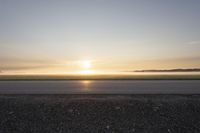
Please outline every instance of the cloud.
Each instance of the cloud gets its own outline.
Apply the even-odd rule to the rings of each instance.
[[[39,69],[50,68],[61,67],[62,65],[63,64],[58,61],[45,59],[30,59],[32,58],[28,59],[21,58],[9,57],[0,57],[0,63],[1,61],[0,68],[0,73],[5,70],[5,71],[10,70],[24,70]]]
[[[1,69],[6,70],[28,70],[35,69],[46,68],[50,67],[50,65],[46,65],[32,64],[29,64],[25,65],[7,65],[1,66]],[[2,72],[1,70],[0,73]]]
[[[188,44],[193,45],[198,45],[199,44],[200,46],[200,41],[190,41],[192,42],[188,42]]]

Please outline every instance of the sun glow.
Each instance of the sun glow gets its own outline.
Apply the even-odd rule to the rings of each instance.
[[[81,74],[88,75],[96,73],[94,71],[94,70],[84,70],[80,71]]]
[[[86,69],[92,68],[91,67],[91,61],[87,60],[83,61],[82,62],[82,66]]]
[[[84,61],[80,61],[80,64],[83,70],[80,71],[80,75],[81,74],[87,75],[94,74],[94,70],[91,69],[92,65],[92,62],[89,60],[82,60]]]

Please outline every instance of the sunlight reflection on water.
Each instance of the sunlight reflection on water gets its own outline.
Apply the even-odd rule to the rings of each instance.
[[[92,82],[93,81],[87,80],[83,80],[85,81],[81,81],[81,82],[83,86],[83,90],[88,91],[90,90],[90,86]]]

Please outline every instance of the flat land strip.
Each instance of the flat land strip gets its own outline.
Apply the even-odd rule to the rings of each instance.
[[[199,74],[191,75],[187,74],[187,75],[180,74],[180,75],[173,74],[171,75],[0,75],[0,81],[11,80],[200,80],[200,76]]]

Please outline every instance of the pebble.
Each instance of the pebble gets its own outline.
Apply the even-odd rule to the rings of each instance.
[[[133,127],[132,132],[135,132],[135,128],[134,129]]]
[[[10,115],[14,113],[15,112],[10,111],[12,112],[7,113],[9,114],[10,114]]]
[[[68,112],[72,113],[73,111],[73,109],[69,109]]]
[[[118,106],[114,108],[117,110],[119,110],[122,109]]]
[[[105,127],[108,129],[111,127],[108,125]]]
[[[159,109],[159,107],[155,106],[157,107],[153,107],[154,112],[155,111],[158,111]]]

